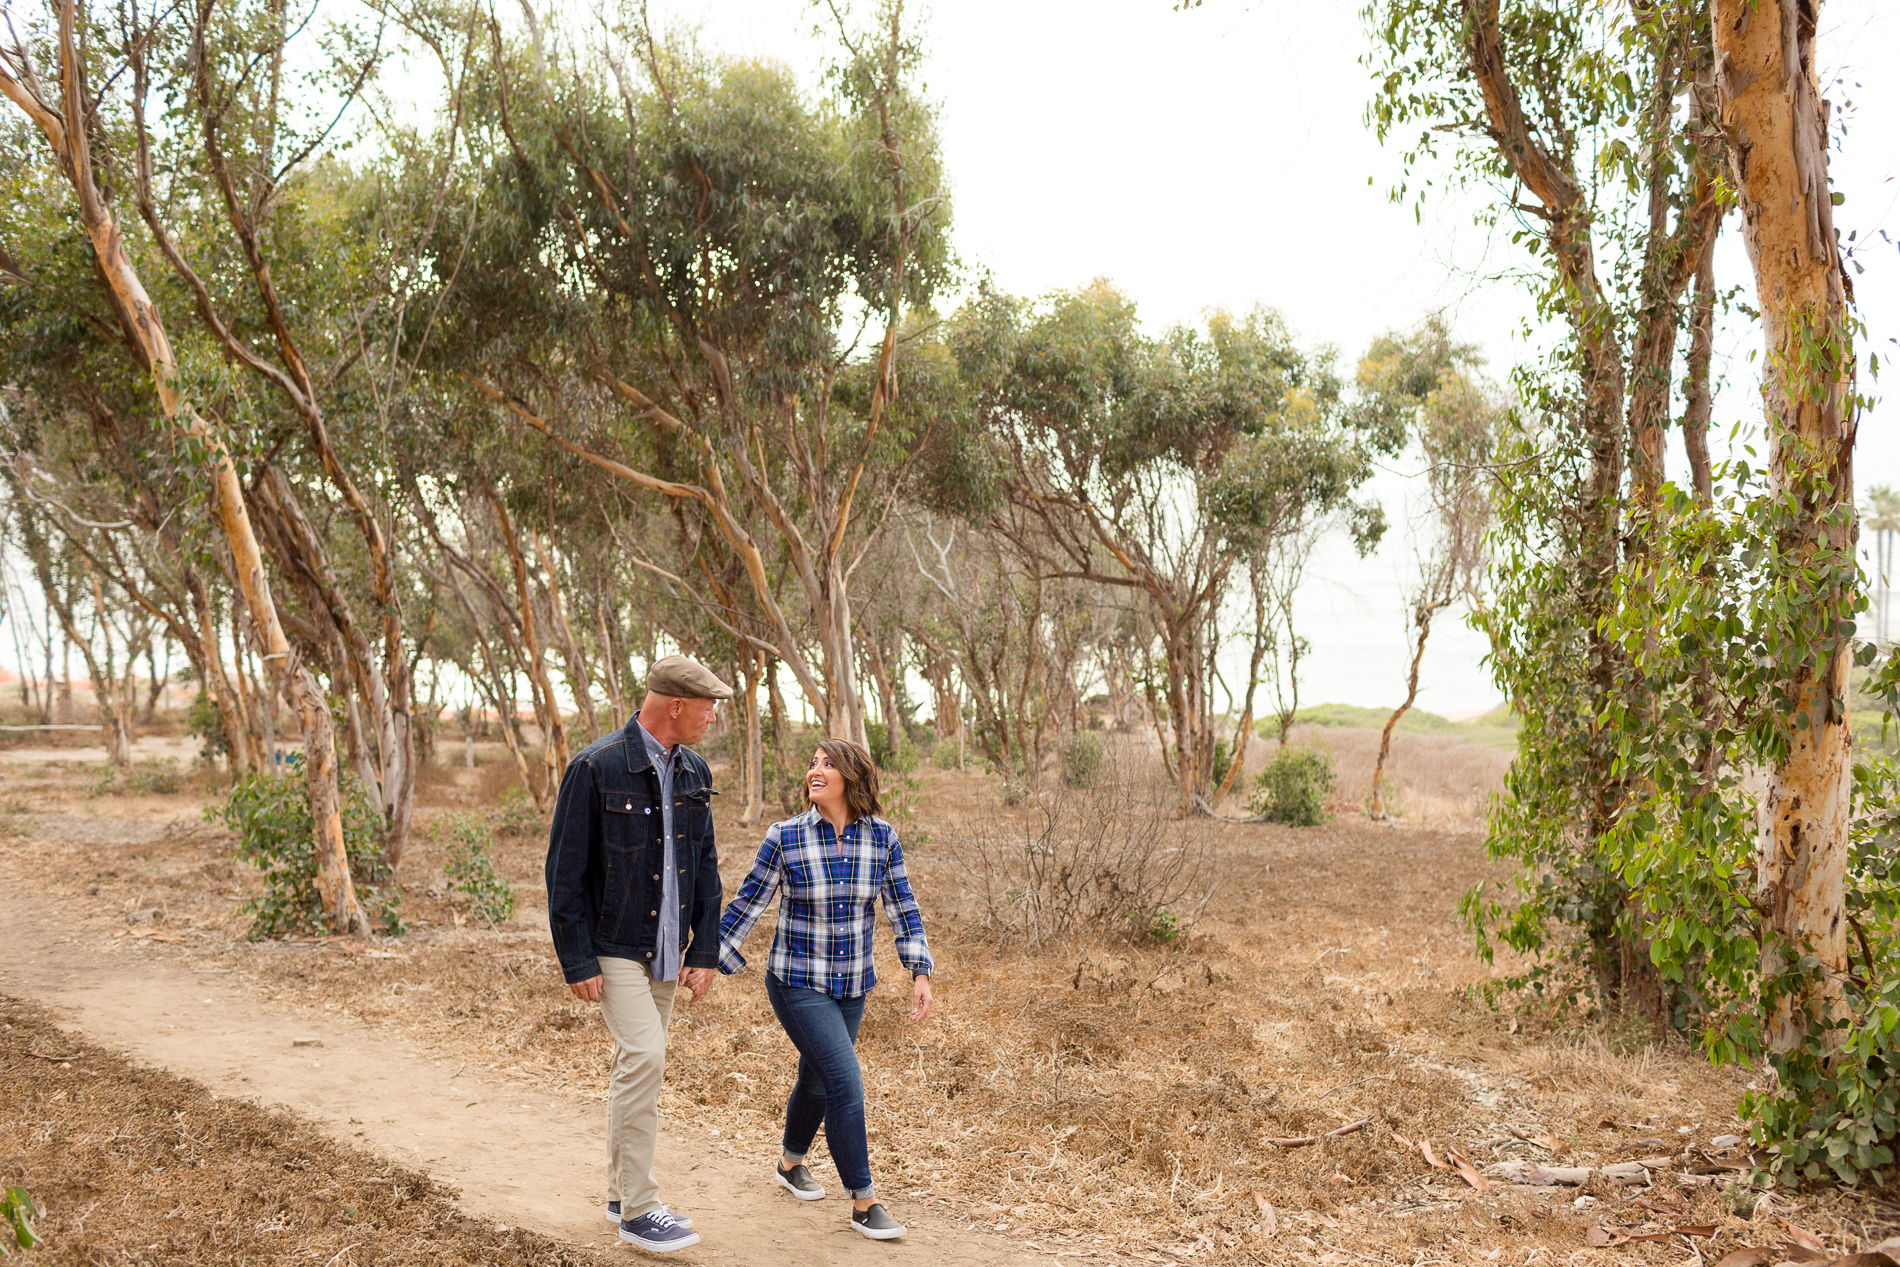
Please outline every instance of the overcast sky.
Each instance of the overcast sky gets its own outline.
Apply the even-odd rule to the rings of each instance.
[[[1277,307],[1306,342],[1334,344],[1348,368],[1376,333],[1412,325],[1433,308],[1445,308],[1461,335],[1482,344],[1497,378],[1529,356],[1522,336],[1531,306],[1510,282],[1488,280],[1521,262],[1506,237],[1473,226],[1468,201],[1429,204],[1422,224],[1385,195],[1400,173],[1398,150],[1382,148],[1362,123],[1371,83],[1360,60],[1367,46],[1355,2],[1243,5],[1220,0],[1177,12],[1164,0],[958,0],[926,14],[927,91],[939,104],[963,261],[1013,293],[1033,295],[1107,276],[1134,298],[1151,324],[1196,320],[1210,308]],[[1322,548],[1301,598],[1303,632],[1315,645],[1302,698],[1385,706],[1402,695],[1405,649],[1399,586],[1412,565],[1404,535],[1395,531],[1375,557],[1361,562],[1339,541]],[[1895,232],[1900,96],[1890,69],[1900,65],[1900,14],[1871,0],[1829,0],[1820,43],[1834,100],[1853,103],[1846,145],[1832,158],[1843,230]],[[814,12],[798,0],[658,0],[655,20],[698,26],[709,47],[784,61],[810,77],[826,53],[812,33]],[[1500,701],[1481,665],[1482,640],[1456,623],[1433,636],[1420,706],[1460,716]],[[1872,343],[1886,349],[1900,328],[1900,252],[1875,238],[1855,284]],[[1726,385],[1717,423],[1755,422],[1754,328],[1739,320],[1722,333]],[[1900,482],[1900,445],[1875,414],[1863,420],[1858,461],[1860,484]],[[1733,232],[1718,256],[1723,284],[1749,280],[1747,257]],[[1373,486],[1398,519],[1409,482],[1396,467]]]

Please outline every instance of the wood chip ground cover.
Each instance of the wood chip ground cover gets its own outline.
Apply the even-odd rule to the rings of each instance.
[[[1770,1242],[1763,1222],[1790,1209],[1743,1196],[1731,1173],[1686,1177],[1665,1166],[1635,1187],[1595,1173],[1580,1186],[1534,1186],[1484,1174],[1502,1162],[1596,1170],[1682,1147],[1740,1131],[1733,1104],[1749,1077],[1613,1025],[1560,1025],[1485,1008],[1465,988],[1508,970],[1477,965],[1451,913],[1458,895],[1488,872],[1476,825],[1384,828],[1347,815],[1313,830],[1192,822],[1181,829],[1211,833],[1220,883],[1199,925],[1173,946],[1085,940],[1032,953],[993,937],[964,893],[957,830],[963,815],[1006,813],[989,781],[934,771],[908,800],[907,852],[937,947],[939,1014],[921,1028],[906,1023],[896,989],[876,993],[862,1032],[874,1166],[888,1190],[1022,1242],[1025,1251],[1217,1262],[1684,1262]],[[410,936],[362,945],[334,942],[247,943],[238,908],[257,880],[199,820],[204,793],[84,805],[77,777],[50,770],[24,790],[21,821],[93,815],[178,826],[105,844],[71,828],[0,845],[0,878],[18,873],[116,920],[159,907],[164,940],[126,924],[112,954],[180,956],[229,968],[277,1006],[350,1016],[563,1096],[598,1099],[609,1046],[595,1015],[563,993],[540,918],[540,839],[496,840],[498,869],[521,890],[521,916],[496,930],[479,924],[447,893],[429,821],[449,809],[479,808],[495,778],[436,770],[404,874]],[[670,1119],[765,1154],[774,1145],[793,1063],[754,974],[722,979],[707,1002],[676,1014],[664,1111]],[[1895,1209],[1872,1197],[1827,1194],[1795,1209],[1838,1250],[1872,1245],[1894,1228]],[[729,892],[749,861],[756,839],[722,811],[719,828]],[[1427,1163],[1420,1142],[1465,1160],[1479,1182]],[[1711,1238],[1635,1240],[1674,1228],[1711,1229]],[[883,946],[880,975],[901,975]]]
[[[46,1212],[36,1223],[43,1246],[24,1255],[24,1262],[52,1267],[121,1263],[190,1267],[349,1262],[360,1267],[446,1267],[457,1264],[520,1264],[524,1267],[575,1267],[600,1260],[596,1254],[468,1215],[428,1176],[328,1138],[306,1121],[237,1100],[215,1098],[202,1087],[164,1071],[136,1067],[115,1054],[62,1031],[44,1007],[0,995],[0,1186],[23,1187]]]

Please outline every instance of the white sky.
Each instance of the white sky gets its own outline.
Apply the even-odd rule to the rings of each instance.
[[[1423,225],[1385,195],[1400,173],[1398,149],[1383,149],[1362,123],[1370,88],[1358,0],[1243,5],[1221,0],[1178,13],[1164,0],[957,0],[927,14],[927,90],[939,103],[961,255],[1008,291],[1029,296],[1106,275],[1133,297],[1150,323],[1197,320],[1208,308],[1278,307],[1307,342],[1335,344],[1348,369],[1373,336],[1444,307],[1461,335],[1482,344],[1497,378],[1527,355],[1520,335],[1531,306],[1516,287],[1483,279],[1519,263],[1506,235],[1491,238],[1448,198],[1428,207]],[[1313,643],[1301,698],[1385,706],[1401,696],[1406,651],[1399,588],[1412,563],[1403,533],[1395,530],[1375,557],[1360,562],[1340,540],[1323,547],[1301,597],[1302,631]],[[1832,159],[1842,230],[1900,232],[1896,213],[1900,87],[1878,68],[1900,65],[1900,9],[1870,0],[1830,0],[1823,12],[1822,54],[1836,102],[1854,101],[1846,147]],[[699,26],[708,46],[815,70],[825,53],[812,31],[816,12],[797,0],[654,0],[655,21]],[[1485,649],[1478,636],[1454,621],[1440,626],[1427,657],[1420,706],[1455,716],[1500,702],[1479,661]],[[1871,343],[1886,351],[1900,328],[1900,251],[1874,239],[1855,284]],[[1729,383],[1718,404],[1717,429],[1756,419],[1751,326],[1739,320],[1720,339]],[[1862,421],[1859,483],[1900,483],[1900,444],[1874,414]],[[1718,257],[1722,285],[1749,282],[1747,257],[1733,232]],[[1397,470],[1373,485],[1395,521],[1402,512],[1407,482]]]

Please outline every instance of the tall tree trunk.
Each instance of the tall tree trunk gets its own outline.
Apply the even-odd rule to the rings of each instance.
[[[501,539],[511,561],[519,610],[523,666],[528,676],[538,725],[543,735],[543,760],[547,776],[546,784],[550,796],[558,786],[568,761],[566,734],[558,700],[547,673],[545,658],[537,636],[533,602],[526,564],[510,517],[496,493],[484,483],[481,489],[498,517]]]
[[[744,733],[743,738],[746,778],[743,790],[744,804],[741,826],[761,826],[764,809],[763,731],[759,698],[761,654],[748,647],[741,647],[739,652],[743,689]]]
[[[1712,411],[1711,368],[1712,361],[1715,287],[1714,250],[1716,233],[1710,232],[1697,267],[1691,310],[1691,344],[1686,366],[1687,374],[1683,427],[1685,447],[1697,503],[1705,509],[1713,505],[1713,484],[1707,437]]]
[[[568,679],[575,699],[578,721],[587,730],[589,743],[599,737],[601,732],[592,701],[590,676],[578,642],[569,625],[561,597],[559,574],[549,541],[537,533],[530,533],[544,577],[554,629],[561,639]]]
[[[1415,702],[1419,683],[1421,666],[1434,614],[1445,602],[1420,602],[1414,614],[1416,637],[1407,680],[1407,695],[1401,704],[1389,717],[1382,730],[1379,749],[1369,791],[1367,817],[1375,821],[1387,819],[1382,790],[1383,772],[1389,756],[1390,739],[1396,725]]]
[[[295,662],[274,605],[235,466],[219,435],[178,397],[176,362],[165,329],[125,250],[121,230],[94,181],[89,144],[91,119],[83,86],[77,44],[75,0],[60,0],[57,46],[61,100],[55,107],[0,68],[0,92],[14,101],[42,131],[75,195],[80,221],[91,238],[99,277],[140,366],[151,375],[163,416],[184,439],[207,455],[214,512],[231,551],[239,590],[265,643],[267,669],[296,701],[304,721],[306,785],[317,839],[318,887],[325,918],[338,933],[368,932],[368,922],[356,899],[343,838],[333,733],[324,696],[310,670]]]
[[[1793,574],[1851,577],[1857,534],[1852,478],[1856,420],[1852,401],[1854,354],[1847,309],[1847,287],[1832,219],[1827,163],[1827,107],[1819,95],[1815,66],[1816,5],[1806,0],[1717,0],[1713,28],[1724,131],[1764,328],[1763,384],[1773,492],[1797,508],[1779,546]],[[1769,1048],[1784,1052],[1803,1044],[1810,1020],[1834,1016],[1847,964],[1845,886],[1853,763],[1848,718],[1849,640],[1838,636],[1834,622],[1847,619],[1851,580],[1836,579],[1811,598],[1824,624],[1804,661],[1786,665],[1789,748],[1769,772],[1763,804],[1757,868],[1757,902],[1764,915],[1763,972],[1771,981],[1804,954],[1819,962],[1820,978],[1775,996],[1765,1026]],[[1831,1029],[1825,1041],[1837,1050],[1846,1031]]]

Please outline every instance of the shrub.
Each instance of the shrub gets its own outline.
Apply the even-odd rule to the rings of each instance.
[[[317,881],[318,871],[314,829],[304,780],[302,754],[293,754],[282,774],[267,773],[239,781],[222,803],[205,808],[206,819],[222,822],[238,836],[237,856],[264,871],[265,891],[242,909],[253,916],[251,940],[294,933],[326,933]],[[342,820],[346,850],[359,901],[388,934],[402,933],[399,888],[375,884],[381,868],[381,816],[352,773],[342,778]]]
[[[934,767],[940,770],[948,770],[957,768],[959,761],[959,747],[953,739],[947,739],[938,743],[932,751],[931,760]]]
[[[455,815],[449,821],[449,831],[452,839],[444,866],[451,886],[469,898],[473,910],[492,925],[511,919],[517,908],[518,898],[512,886],[498,876],[486,847],[488,829],[482,818],[475,815]]]
[[[183,790],[184,780],[174,761],[155,758],[144,760],[124,768],[116,768],[108,764],[99,768],[98,775],[87,788],[94,797],[115,794],[144,794],[173,795]]]
[[[201,741],[201,758],[208,762],[229,754],[231,748],[230,739],[226,732],[223,714],[207,690],[200,689],[189,708],[186,721],[186,732]]]
[[[1316,747],[1282,747],[1258,777],[1258,790],[1252,804],[1252,812],[1268,821],[1293,826],[1317,826],[1326,821],[1325,798],[1335,790],[1334,760],[1329,752]]]
[[[894,775],[912,773],[918,768],[922,755],[914,742],[906,742],[900,753],[892,755],[889,728],[883,722],[866,722],[867,747],[882,773]]]
[[[1106,757],[1106,750],[1101,736],[1097,732],[1084,730],[1073,733],[1061,742],[1058,755],[1065,785],[1076,789],[1092,787],[1099,776]]]
[[[526,788],[516,783],[503,789],[491,815],[493,832],[496,836],[526,838],[538,836],[547,830],[547,823],[542,814],[534,805]]]
[[[989,815],[970,825],[970,849],[963,857],[992,928],[1033,945],[1084,930],[1166,942],[1176,940],[1192,923],[1209,893],[1207,833],[1184,829],[1173,817],[1173,792],[1149,764],[1124,766],[1106,756],[1092,789],[1021,790],[1022,816]]]

